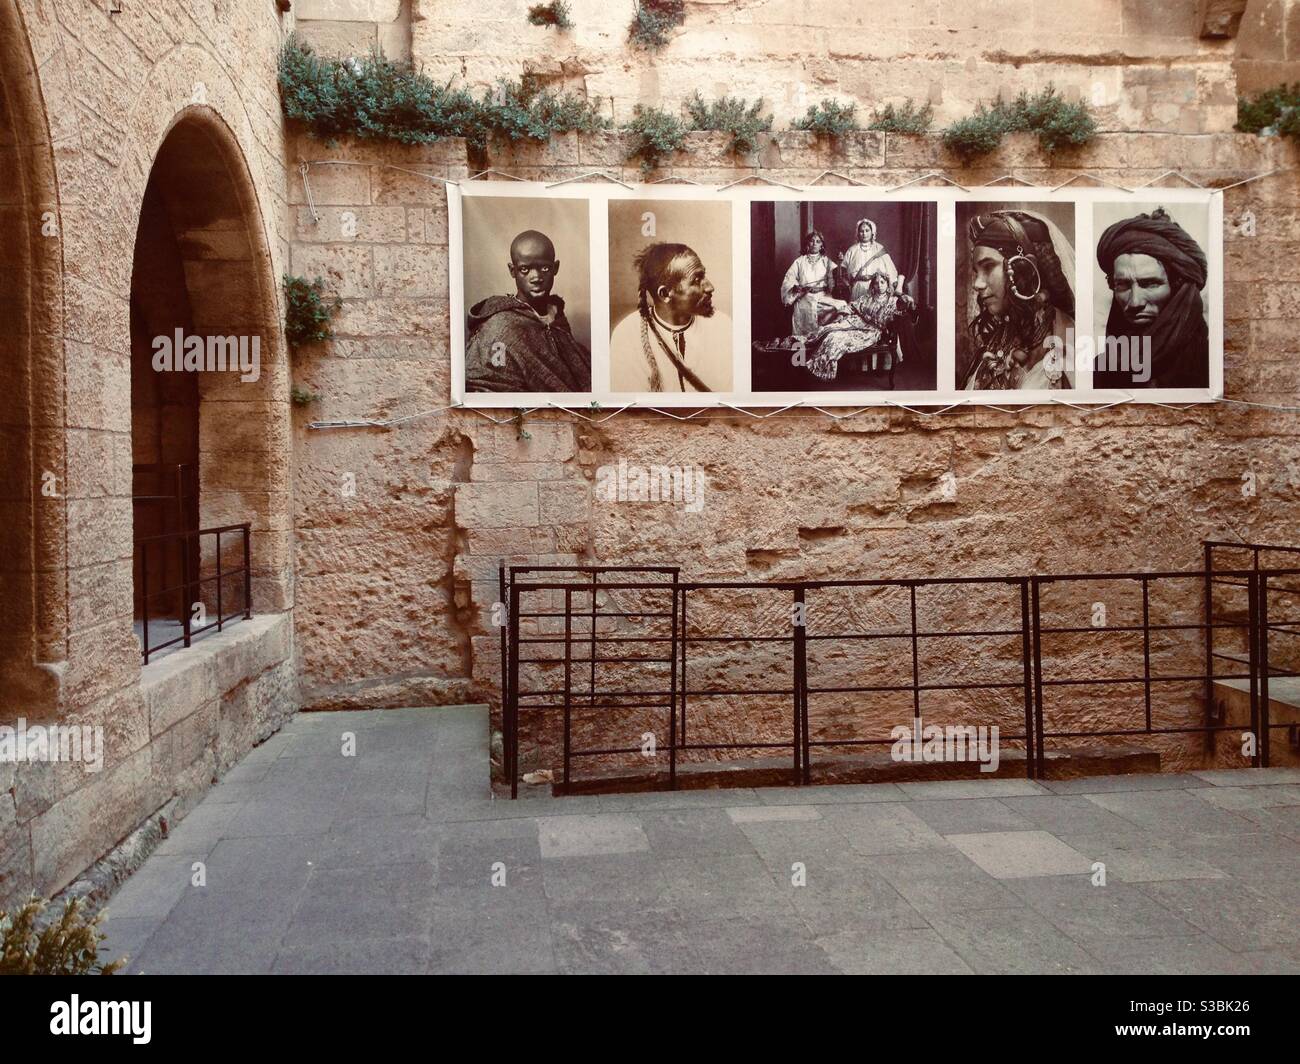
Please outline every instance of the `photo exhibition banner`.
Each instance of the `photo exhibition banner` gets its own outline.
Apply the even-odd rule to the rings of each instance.
[[[557,185],[484,181],[448,187],[453,400],[475,407],[693,407],[730,404],[747,407],[913,405],[1209,401],[1223,394],[1222,201],[1212,190],[991,187],[977,189],[826,187],[801,191],[753,184],[719,191],[693,186]]]

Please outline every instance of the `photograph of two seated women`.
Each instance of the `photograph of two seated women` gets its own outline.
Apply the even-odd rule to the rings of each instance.
[[[920,202],[882,203],[808,201],[755,202],[751,206],[751,274],[752,390],[757,391],[933,390],[936,386],[936,204]]]

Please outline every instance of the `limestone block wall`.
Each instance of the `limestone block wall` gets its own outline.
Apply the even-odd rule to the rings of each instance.
[[[291,6],[297,33],[323,55],[365,56],[377,51],[392,59],[408,59],[411,55],[411,0],[298,0]]]
[[[836,0],[695,0],[686,4],[686,22],[662,51],[652,55],[626,46],[632,5],[572,0],[573,30],[561,33],[527,24],[522,0],[414,0],[413,56],[431,76],[483,87],[528,70],[590,96],[620,124],[628,120],[636,103],[675,106],[698,89],[707,96],[726,93],[765,98],[779,130],[824,96],[858,103],[865,118],[875,106],[907,99],[931,103],[941,125],[970,113],[976,102],[1054,84],[1065,93],[1091,101],[1104,128],[1196,132],[1230,131],[1235,118],[1234,63],[1240,55],[1234,38],[1202,38],[1197,0],[884,0],[868,5],[847,5]],[[1254,78],[1276,85],[1281,67],[1300,58],[1295,5],[1285,0],[1252,0],[1241,25]]]
[[[491,619],[499,564],[678,563],[686,578],[737,579],[934,576],[1195,568],[1206,537],[1293,542],[1299,493],[1300,423],[1293,414],[1225,404],[1180,410],[1130,405],[1089,415],[1062,408],[1036,408],[1016,415],[986,409],[927,416],[879,409],[840,421],[800,411],[762,422],[721,410],[685,423],[633,412],[596,426],[561,413],[530,412],[521,428],[466,411],[442,411],[383,429],[309,430],[306,420],[402,417],[448,404],[445,195],[438,180],[464,176],[468,165],[454,145],[397,149],[345,144],[333,149],[300,139],[296,156],[321,161],[309,174],[321,221],[297,207],[293,262],[319,270],[345,300],[334,343],[300,356],[294,375],[324,397],[295,427],[298,628],[304,704],[396,704],[471,696],[497,703],[500,666],[498,632]],[[779,163],[770,176],[797,185],[829,169],[870,184],[889,185],[941,168],[963,183],[981,184],[1011,172],[1047,186],[1086,172],[1129,184],[1155,180],[1172,167],[1201,183],[1225,184],[1296,163],[1294,147],[1238,134],[1105,134],[1083,151],[1050,159],[1029,138],[1011,138],[997,155],[965,170],[932,138],[862,134],[834,151],[802,133],[767,137],[756,155]],[[1300,296],[1293,262],[1300,245],[1300,192],[1292,172],[1226,191],[1226,391],[1234,399],[1295,404],[1300,387],[1295,338]],[[620,136],[564,137],[545,150],[493,148],[490,165],[532,180],[556,180],[600,168],[630,182],[639,179]],[[622,459],[634,464],[696,466],[708,476],[705,506],[695,515],[670,504],[605,503],[593,495],[595,470]],[[717,136],[700,134],[665,173],[716,185],[750,173]],[[700,656],[699,667],[716,687],[761,676],[757,656],[739,651]],[[1103,692],[1073,704],[1082,728],[1131,719],[1134,701]],[[737,700],[714,716],[718,734],[752,729],[756,708]],[[1106,666],[1107,648],[1079,643],[1059,648],[1056,665]],[[701,607],[692,631],[723,631],[737,606],[720,600]],[[1014,720],[1014,705],[951,698],[943,713],[995,710]],[[1089,589],[1048,604],[1057,616],[1087,616]],[[825,708],[824,725],[833,731],[862,706],[847,699]],[[1175,672],[1193,652],[1172,642],[1156,647],[1159,660]],[[1202,755],[1194,743],[1170,743],[1168,764],[1188,763]],[[947,603],[932,616],[970,626],[969,604]],[[943,647],[929,664],[938,672],[964,667],[955,648]],[[526,768],[552,763],[553,746],[539,734]],[[1172,620],[1200,609],[1194,597],[1161,604]],[[1197,692],[1183,689],[1168,713],[1195,713]],[[356,496],[340,496],[339,477],[356,471]],[[1132,615],[1131,595],[1110,604],[1116,616]],[[772,730],[789,729],[786,711],[772,709]],[[356,603],[346,620],[332,618],[331,606]],[[860,661],[828,661],[827,669],[852,672]],[[1255,474],[1256,495],[1241,493],[1245,472]],[[354,236],[339,227],[345,212],[356,216]],[[989,648],[989,667],[1010,652]],[[843,604],[842,617],[870,615]]]

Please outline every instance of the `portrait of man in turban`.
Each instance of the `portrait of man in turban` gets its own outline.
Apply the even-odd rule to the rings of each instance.
[[[1104,329],[1104,346],[1099,346],[1093,381],[1096,388],[1205,388],[1209,382],[1209,337],[1202,294],[1207,278],[1207,259],[1202,246],[1162,207],[1111,223],[1102,233],[1096,248],[1097,262],[1112,295]],[[1117,364],[1113,352],[1130,352],[1129,364]]]
[[[1068,366],[1060,353],[1075,317],[1074,253],[1072,245],[1058,225],[1044,214],[1025,205],[999,209],[997,204],[958,204],[958,220],[965,223],[967,242],[964,284],[959,276],[958,292],[967,314],[957,373],[958,386],[965,390],[1056,389],[1073,387]]]

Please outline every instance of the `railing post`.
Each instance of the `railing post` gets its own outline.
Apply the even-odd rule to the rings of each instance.
[[[242,526],[243,538],[243,552],[245,619],[251,619],[252,615],[251,604],[251,548],[250,544],[251,532],[251,523],[246,523]]]
[[[1036,778],[1041,779],[1045,778],[1044,754],[1044,699],[1043,694],[1041,630],[1040,579],[1037,575],[1031,577],[1032,640],[1033,645],[1035,768]]]
[[[912,688],[914,708],[914,724],[921,717],[920,704],[919,667],[919,646],[917,620],[916,595],[916,583],[909,583],[911,639],[912,671]]]
[[[1022,631],[1023,693],[1024,699],[1026,755],[1026,774],[1028,779],[1035,779],[1034,721],[1034,698],[1032,656],[1032,624],[1029,599],[1029,580],[1023,577],[1019,582]]]
[[[143,662],[146,666],[149,662],[150,649],[149,640],[148,583],[147,552],[148,542],[140,542],[141,586]]]
[[[216,548],[216,567],[217,571],[216,582],[217,589],[216,594],[217,626],[219,632],[223,630],[222,578],[221,533],[219,529],[215,531]],[[201,538],[200,541],[200,556],[201,554]]]
[[[1145,730],[1149,735],[1152,727],[1151,710],[1151,674],[1150,651],[1149,578],[1143,577],[1141,581],[1142,595],[1144,675],[1144,704]]]
[[[182,600],[181,619],[183,631],[183,644],[186,648],[191,646],[192,629],[191,614],[192,604],[190,600],[191,594],[190,550],[187,536],[183,535],[177,539],[181,558],[181,575]]]
[[[1207,753],[1212,753],[1216,748],[1216,733],[1210,729],[1214,728],[1216,716],[1214,693],[1214,644],[1213,583],[1213,544],[1206,540],[1203,545],[1204,551],[1204,605],[1203,614],[1206,627],[1204,635],[1205,651],[1205,671],[1204,708],[1206,728],[1205,735],[1205,748]]]
[[[509,585],[506,623],[508,627],[507,647],[508,659],[508,669],[506,691],[507,708],[505,713],[506,739],[505,746],[509,763],[511,791],[511,798],[516,799],[518,795],[518,733],[519,723],[518,714],[519,622],[518,615],[520,591],[512,572]]]
[[[806,722],[806,589],[800,584],[794,591],[794,607],[793,657],[792,662],[794,766],[795,783],[810,783],[810,770],[806,760],[807,745]]]
[[[563,757],[563,772],[564,794],[569,794],[570,776],[572,669],[572,590],[566,586],[564,593],[565,600],[564,677]]]
[[[1260,767],[1259,659],[1260,642],[1259,629],[1258,572],[1251,572],[1248,576],[1248,622],[1250,710],[1250,724],[1251,734],[1254,739],[1254,752],[1251,759],[1252,767]]]

